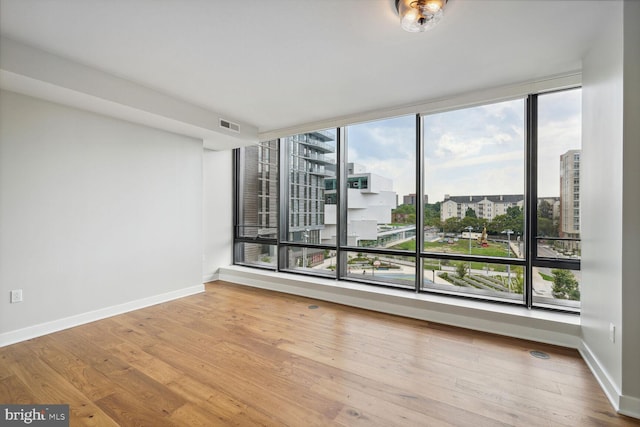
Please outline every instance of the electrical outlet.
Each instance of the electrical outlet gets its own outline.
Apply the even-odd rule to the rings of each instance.
[[[610,323],[609,328],[609,338],[612,343],[615,343],[615,325],[612,323]]]
[[[18,303],[23,301],[23,296],[22,289],[19,289],[15,290],[11,290],[10,293],[10,303]]]

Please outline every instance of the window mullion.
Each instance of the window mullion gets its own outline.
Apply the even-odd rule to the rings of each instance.
[[[289,183],[290,172],[289,155],[289,143],[283,143],[286,139],[279,138],[278,141],[278,194],[278,206],[279,210],[278,223],[278,241],[277,250],[278,254],[277,271],[285,269],[287,264],[287,248],[281,244],[287,240],[287,232],[289,224],[290,207],[289,204]]]
[[[416,240],[415,260],[416,268],[415,291],[419,292],[423,286],[424,280],[424,272],[422,260],[420,256],[424,246],[424,206],[425,200],[423,199],[424,191],[424,151],[422,137],[422,119],[420,114],[416,114],[416,195]]]
[[[526,196],[525,231],[526,238],[525,242],[526,246],[525,255],[526,260],[525,277],[524,302],[527,308],[531,309],[533,305],[533,262],[537,257],[537,242],[536,238],[537,232],[537,202],[538,198],[537,189],[537,124],[537,94],[528,95],[526,107],[526,163],[525,168],[526,172],[525,189]]]

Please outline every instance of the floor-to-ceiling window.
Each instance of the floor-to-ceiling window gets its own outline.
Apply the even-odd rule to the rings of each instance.
[[[241,264],[256,266],[266,268],[275,268],[277,264],[277,238],[279,219],[278,195],[279,153],[277,140],[263,141],[259,145],[246,147],[236,151],[235,156],[236,196],[234,262]]]
[[[537,146],[536,164],[537,199],[535,240],[532,279],[532,305],[573,308],[577,310],[580,306],[580,273],[581,241],[580,229],[581,121],[581,90],[569,90],[537,95]]]
[[[424,260],[425,278],[422,289],[499,299],[522,300],[525,287],[524,263],[525,255],[525,224],[524,220],[525,202],[525,99],[506,101],[423,116],[424,172],[424,190],[430,199],[440,203],[440,218],[425,229],[423,252],[430,257]],[[450,257],[441,258],[444,253]]]
[[[579,310],[580,254],[580,88],[527,96],[432,113],[414,114],[291,135],[236,151],[236,226],[235,263],[403,289],[573,311]]]
[[[414,198],[413,203],[400,209],[404,196],[416,193],[416,115],[410,115],[346,126],[344,131],[346,180],[346,220],[345,235],[346,245],[351,249],[346,254],[346,267],[342,273],[346,278],[389,286],[415,289],[416,260],[415,251],[416,221],[416,205],[420,199]]]
[[[285,168],[281,176],[281,208],[286,211],[280,235],[280,269],[331,277],[335,277],[336,227],[336,206],[331,197],[331,186],[335,183],[336,167],[337,133],[335,128],[308,132],[281,138],[281,161]]]

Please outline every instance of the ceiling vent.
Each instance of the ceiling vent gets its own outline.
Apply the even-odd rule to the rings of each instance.
[[[220,118],[219,123],[220,127],[237,133],[240,133],[240,125]]]

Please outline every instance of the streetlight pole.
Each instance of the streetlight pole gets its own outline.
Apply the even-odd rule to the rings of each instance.
[[[473,227],[472,226],[468,226],[464,228],[468,231],[469,255],[471,255],[471,232],[473,229]],[[471,275],[471,263],[469,260],[468,269],[468,274]]]
[[[307,267],[307,248],[305,247],[303,247],[303,258],[302,267],[305,268]],[[309,234],[309,230],[307,227],[304,231],[303,236],[304,242],[305,244],[308,243]]]
[[[510,259],[510,235],[514,233],[511,229],[507,229],[507,230],[502,231],[502,234],[507,234],[508,240],[508,256]],[[510,269],[510,264],[507,264],[508,282],[509,293],[510,291],[511,293],[511,288]]]

